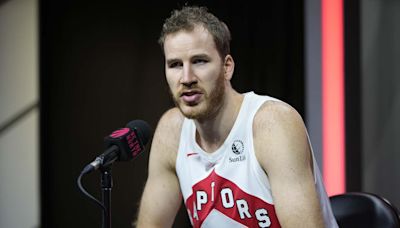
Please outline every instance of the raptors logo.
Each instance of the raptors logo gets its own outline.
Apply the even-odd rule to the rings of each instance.
[[[193,192],[187,199],[185,203],[191,222],[194,227],[200,227],[204,224],[215,226],[216,220],[221,221],[226,225],[228,224],[238,224],[249,227],[280,227],[273,205],[266,202],[255,196],[249,194],[240,189],[238,186],[229,180],[220,176],[213,170],[209,176],[196,184],[192,188]]]

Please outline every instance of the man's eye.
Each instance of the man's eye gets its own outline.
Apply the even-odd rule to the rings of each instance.
[[[207,60],[203,59],[197,59],[192,62],[195,64],[203,64],[209,62]]]
[[[169,64],[169,68],[176,68],[181,66],[183,65],[179,62],[174,62]]]

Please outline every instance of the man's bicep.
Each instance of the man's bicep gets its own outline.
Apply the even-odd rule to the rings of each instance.
[[[150,155],[149,174],[142,198],[139,212],[138,227],[171,227],[182,200],[179,186],[179,182],[173,167],[170,162],[173,162],[166,155],[172,153],[168,149],[155,142],[155,144]]]
[[[180,193],[179,184],[176,175],[170,172],[166,172],[157,176],[150,176],[146,184],[144,192],[141,201],[138,222],[138,227],[171,227],[174,221],[177,212],[181,204],[182,198]]]
[[[288,105],[282,105],[278,103],[273,103],[268,106],[268,112],[265,119],[260,118],[261,121],[255,126],[256,130],[256,154],[259,161],[266,172],[270,182],[272,194],[278,218],[282,226],[291,227],[320,227],[323,221],[314,179],[312,163],[312,157],[303,121],[296,111]]]
[[[301,225],[308,227],[321,227],[323,221],[316,188],[312,172],[307,168],[300,169],[296,168],[292,169],[289,167],[285,170],[277,170],[274,168],[269,168],[269,174],[272,193],[278,218],[283,226],[292,227],[302,227]]]
[[[150,154],[149,169],[149,175],[141,201],[138,220],[138,227],[171,227],[180,205],[182,201],[178,178],[175,171],[175,164],[178,147],[182,118],[178,115],[177,116],[178,110],[172,109],[164,114],[157,127],[153,140]]]

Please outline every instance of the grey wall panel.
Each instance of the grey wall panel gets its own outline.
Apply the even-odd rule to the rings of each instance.
[[[400,132],[400,44],[400,28],[399,24],[400,18],[400,2],[395,0],[362,0],[362,81],[363,115],[362,126],[363,156],[362,161],[364,173],[363,174],[363,190],[377,193],[387,198],[392,201],[398,206],[400,206]]]
[[[306,0],[304,8],[305,12],[304,14],[305,22],[304,26],[305,30],[305,86],[305,111],[306,123],[314,151],[314,153],[320,169],[323,170],[322,157],[322,105],[321,80],[322,76],[321,67],[321,9],[321,4],[320,0]]]
[[[37,43],[38,39],[37,4],[37,0],[10,0],[8,1],[0,1],[0,227],[37,227],[39,223],[39,144],[38,125],[39,111],[37,107],[38,97],[38,65],[37,61],[38,51]]]

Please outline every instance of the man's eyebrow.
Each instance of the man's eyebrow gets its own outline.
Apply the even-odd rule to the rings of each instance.
[[[205,54],[197,54],[192,56],[191,57],[190,59],[192,60],[195,59],[210,59],[209,55]],[[176,62],[180,62],[182,60],[178,58],[170,58],[172,59],[167,59],[166,62],[168,65]]]
[[[209,59],[210,57],[206,54],[199,54],[192,56],[191,59]]]
[[[173,58],[171,59],[167,59],[166,62],[168,65],[173,63],[181,61],[177,58]]]

